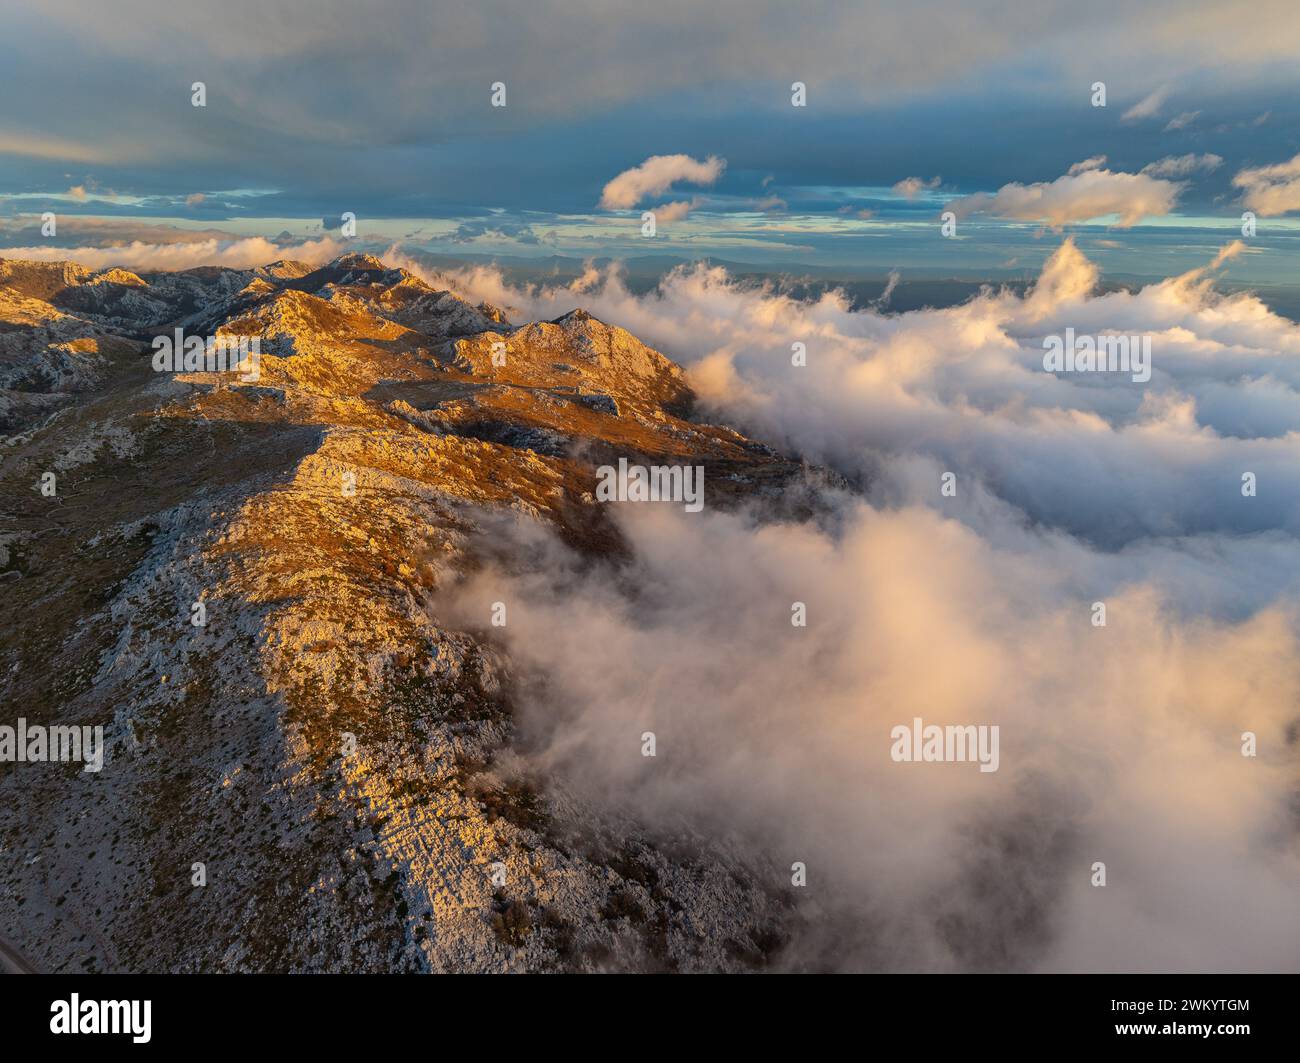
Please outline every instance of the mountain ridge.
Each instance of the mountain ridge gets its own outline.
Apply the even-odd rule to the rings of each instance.
[[[519,326],[367,256],[345,256],[304,275],[294,266],[141,276],[142,289],[114,274],[0,265],[0,276],[43,276],[53,305],[0,287],[4,526],[0,555],[6,629],[12,631],[0,693],[34,722],[102,724],[111,753],[95,779],[59,767],[0,764],[5,875],[0,921],[22,952],[47,970],[746,970],[772,963],[791,917],[786,876],[716,839],[683,838],[685,857],[672,857],[622,810],[587,807],[557,779],[536,779],[512,749],[513,667],[488,635],[441,622],[440,595],[483,562],[486,527],[503,517],[539,523],[594,560],[626,549],[607,510],[593,501],[596,465],[617,457],[708,466],[711,506],[779,496],[809,472],[729,428],[696,420],[682,369],[625,331],[580,311]],[[153,373],[148,336],[195,325],[261,341],[257,380],[218,373]],[[57,357],[86,363],[78,376],[45,372],[67,344]],[[37,490],[45,472],[57,477],[54,498]],[[191,885],[192,865],[204,864],[207,885]]]

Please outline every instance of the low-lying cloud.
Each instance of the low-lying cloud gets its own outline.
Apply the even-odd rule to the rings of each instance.
[[[740,840],[760,873],[796,896],[804,919],[778,959],[784,965],[857,969],[1288,970],[1298,962],[1300,859],[1296,828],[1300,551],[1300,330],[1248,294],[1220,295],[1213,281],[1246,247],[1234,242],[1203,268],[1133,291],[1098,293],[1097,269],[1067,239],[1025,295],[990,290],[963,306],[888,316],[833,293],[805,303],[702,266],[674,272],[651,294],[632,295],[614,273],[593,272],[569,288],[511,288],[489,269],[451,278],[464,291],[540,319],[583,305],[686,363],[705,407],[761,439],[844,473],[854,490],[822,492],[819,518],[795,524],[755,509],[687,514],[680,507],[622,504],[616,516],[632,550],[618,566],[576,555],[529,524],[504,530],[540,562],[523,569],[489,567],[436,606],[451,620],[484,616],[490,601],[510,602],[510,625],[499,632],[524,678],[519,707],[522,740],[535,764],[597,800],[627,805],[650,829]],[[1150,382],[1045,372],[1042,339],[1067,329],[1152,336],[1154,369]],[[1000,768],[892,762],[890,730],[918,718],[936,725],[998,725]],[[806,892],[787,885],[794,861],[808,864]],[[641,756],[643,731],[657,735],[657,757]],[[806,604],[807,628],[790,624],[794,602]],[[1257,736],[1258,757],[1242,756],[1243,733]],[[806,344],[807,365],[791,365],[792,343]],[[1093,886],[1094,863],[1106,864],[1107,885]],[[942,493],[943,473],[955,474],[956,494]]]
[[[214,238],[175,242],[147,242],[138,240],[107,246],[64,247],[48,245],[7,248],[0,250],[0,257],[36,261],[73,261],[92,269],[121,268],[137,271],[177,271],[203,266],[220,266],[235,269],[249,269],[279,259],[295,259],[311,265],[322,265],[348,250],[346,244],[330,237],[285,244],[280,244],[262,237],[224,239]]]
[[[855,309],[839,291],[808,302],[733,280],[724,269],[702,265],[674,270],[651,294],[632,294],[615,271],[590,270],[568,287],[512,287],[492,268],[474,268],[432,278],[529,319],[554,318],[581,305],[684,363],[705,406],[774,445],[895,489],[904,500],[932,501],[938,480],[915,489],[897,472],[910,460],[923,460],[942,470],[962,470],[1038,521],[1111,548],[1159,534],[1300,532],[1300,329],[1248,293],[1225,295],[1214,290],[1213,279],[1247,248],[1236,240],[1204,267],[1139,289],[1098,294],[1099,272],[1070,239],[1047,262],[1035,287],[1024,296],[993,290],[959,307],[894,315]],[[1145,385],[1104,373],[1052,374],[1043,369],[1044,340],[1069,328],[1080,334],[1149,335],[1153,378]],[[1254,497],[1242,496],[1242,474],[1250,472],[1261,487]],[[807,366],[791,366],[792,344],[806,344]]]

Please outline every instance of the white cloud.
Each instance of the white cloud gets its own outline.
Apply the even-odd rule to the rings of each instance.
[[[1107,161],[1107,156],[1103,155],[1094,156],[1071,165],[1067,170],[1067,174],[1071,176],[1093,170],[1103,168]]]
[[[1300,210],[1300,154],[1285,162],[1268,166],[1242,169],[1233,179],[1233,185],[1244,190],[1243,203],[1249,209],[1262,216],[1274,216]]]
[[[793,860],[806,862],[822,918],[810,918],[782,962],[853,969],[1290,969],[1294,964],[1295,892],[1300,886],[1300,862],[1283,839],[1293,778],[1284,739],[1300,687],[1292,661],[1300,650],[1295,614],[1269,609],[1240,622],[1183,619],[1159,584],[1201,578],[1198,560],[1166,552],[1147,568],[1050,535],[1015,535],[1011,513],[996,537],[975,532],[930,506],[876,506],[831,495],[820,500],[833,508],[823,524],[766,523],[758,512],[683,514],[675,508],[623,506],[618,518],[631,558],[616,569],[593,564],[529,532],[489,527],[497,543],[520,534],[532,562],[524,575],[488,568],[438,607],[441,617],[473,624],[499,599],[511,602],[510,625],[501,631],[520,683],[517,702],[524,747],[535,773],[601,807],[628,808],[660,838],[726,836],[775,887],[786,883]],[[928,723],[1000,727],[1000,770],[982,775],[971,765],[904,765],[889,760],[890,730],[919,716]],[[1097,858],[1112,870],[1107,904],[1098,904],[1087,879]],[[1237,748],[1242,729],[1255,730],[1269,755],[1246,763]],[[1090,626],[1090,603],[1097,596],[1109,603],[1106,629]],[[806,603],[808,628],[790,626],[791,602]],[[657,758],[640,757],[640,735],[656,734]],[[1235,897],[1232,927],[1209,916]]]
[[[936,188],[940,185],[941,179],[938,175],[927,181],[918,177],[908,177],[898,182],[892,186],[892,191],[896,194],[900,195],[907,199],[912,199],[922,191]]]
[[[138,240],[116,246],[57,247],[45,245],[2,249],[0,257],[41,261],[73,261],[92,269],[119,267],[136,271],[174,271],[209,265],[239,269],[250,268],[281,258],[295,259],[314,265],[324,264],[347,250],[344,243],[328,237],[287,245],[277,244],[260,236],[240,239],[222,240],[214,238],[188,242],[151,243]]]
[[[654,207],[657,223],[669,223],[683,219],[694,209],[695,203],[691,201],[676,201]]]
[[[603,190],[599,206],[607,210],[633,209],[646,197],[663,194],[675,183],[682,182],[699,185],[712,185],[719,179],[725,168],[725,160],[713,155],[704,160],[697,160],[687,155],[678,155],[652,156],[639,165],[624,171],[607,183]]]
[[[515,308],[518,318],[553,318],[582,305],[687,365],[704,400],[773,443],[853,472],[878,474],[862,455],[907,452],[950,468],[956,463],[994,484],[1002,500],[1086,539],[1116,544],[1165,531],[1253,533],[1279,527],[1300,534],[1300,416],[1300,328],[1270,312],[1251,294],[1217,295],[1215,274],[1246,248],[1239,240],[1228,245],[1205,267],[1140,289],[1095,295],[1101,279],[1095,266],[1067,239],[1046,263],[1036,286],[1023,297],[995,292],[958,307],[889,316],[851,309],[845,295],[831,291],[813,303],[736,283],[719,267],[675,270],[654,293],[630,293],[616,272],[591,271],[577,288],[509,287],[495,270],[483,268],[433,276],[434,283],[463,290],[469,299]],[[1152,335],[1154,377],[1146,387],[1087,375],[1058,377],[1042,370],[1042,339],[1069,326],[1095,335],[1109,330]],[[1241,470],[1253,470],[1275,489],[1246,503],[1238,492]],[[1266,412],[1269,422],[1286,429],[1244,437],[1225,428],[1251,422]],[[788,370],[793,342],[807,343],[810,363],[802,374]],[[1213,395],[1214,417],[1200,403]]]
[[[1141,173],[1149,176],[1163,178],[1182,178],[1201,171],[1211,171],[1219,167],[1224,161],[1221,156],[1209,153],[1199,155],[1194,153],[1177,156],[1169,156],[1147,165],[1142,169]]]
[[[1169,95],[1169,89],[1165,86],[1161,86],[1150,93],[1125,111],[1121,117],[1121,122],[1131,122],[1155,116],[1159,113]]]
[[[1164,131],[1176,131],[1189,127],[1201,113],[1198,109],[1195,111],[1183,112],[1171,119],[1164,128]]]
[[[993,194],[981,193],[954,200],[948,207],[961,217],[980,212],[1014,220],[1041,222],[1054,228],[1109,215],[1119,215],[1118,228],[1131,227],[1147,217],[1168,215],[1176,202],[1181,185],[1144,173],[1132,174],[1107,170],[1098,156],[1076,164],[1066,174],[1052,181],[1029,184],[1009,183]]]

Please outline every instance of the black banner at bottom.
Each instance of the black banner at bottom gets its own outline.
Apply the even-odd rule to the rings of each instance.
[[[639,976],[538,976],[102,975],[98,976],[13,976],[0,979],[0,1012],[9,1038],[91,1050],[112,1042],[144,1050],[233,1043],[330,1050],[378,1047],[392,1037],[438,1038],[480,1038],[484,1049],[508,1050],[510,1038],[610,1048],[644,1044],[647,1051],[669,1051],[719,1038],[760,1041],[766,1050],[805,1049],[838,1034],[860,1045],[912,1042],[921,1049],[1132,1045],[1140,1050],[1203,1049],[1235,1055],[1262,1049],[1294,1050],[1297,977],[1244,975],[1083,975]]]

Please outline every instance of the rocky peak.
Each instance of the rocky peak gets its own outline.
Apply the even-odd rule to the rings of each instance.
[[[95,273],[87,282],[92,285],[117,285],[121,286],[145,288],[149,286],[147,282],[135,273],[114,267]]]
[[[563,326],[570,324],[579,324],[585,322],[594,321],[598,324],[603,324],[586,310],[581,308],[576,308],[557,318],[553,319],[550,323]]]
[[[342,255],[335,259],[329,264],[329,268],[338,270],[386,272],[388,268],[384,262],[373,255],[353,252]]]
[[[275,280],[291,280],[300,278],[312,272],[314,268],[300,261],[280,259],[266,265],[258,267],[254,272],[262,276]]]

